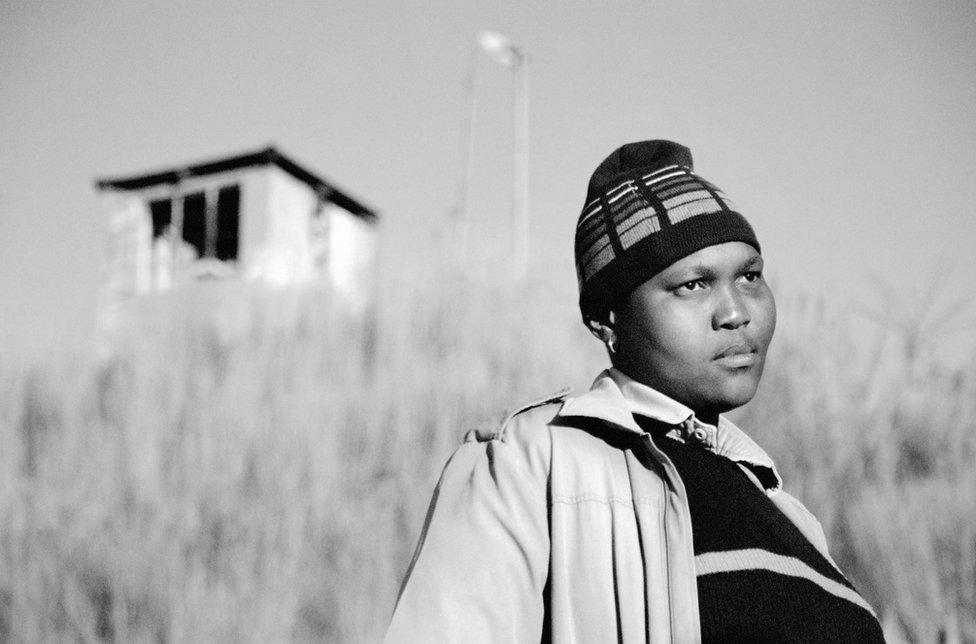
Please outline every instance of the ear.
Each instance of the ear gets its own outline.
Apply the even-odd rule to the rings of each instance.
[[[616,334],[614,329],[615,321],[615,315],[613,311],[610,311],[606,321],[592,320],[588,320],[588,326],[591,333],[599,340],[610,348],[614,346],[616,341]]]

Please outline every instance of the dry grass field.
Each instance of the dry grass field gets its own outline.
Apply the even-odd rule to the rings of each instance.
[[[467,428],[494,422],[507,407],[568,384],[584,388],[607,361],[578,320],[572,296],[531,285],[515,294],[453,278],[428,287],[390,281],[373,315],[363,320],[338,312],[325,293],[270,292],[208,284],[129,307],[109,341],[40,359],[0,362],[0,641],[373,641],[382,634],[440,468]],[[976,366],[950,370],[899,345],[897,336],[879,344],[856,342],[845,317],[806,302],[780,300],[781,321],[759,397],[733,416],[777,458],[788,488],[821,518],[837,561],[882,616],[891,641],[976,641]]]

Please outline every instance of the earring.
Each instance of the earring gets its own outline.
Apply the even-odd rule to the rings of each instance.
[[[608,351],[612,354],[616,353],[616,337],[612,327],[595,320],[589,320],[588,325],[592,333],[601,341],[606,345]],[[613,314],[611,311],[610,316],[610,321],[613,322]]]

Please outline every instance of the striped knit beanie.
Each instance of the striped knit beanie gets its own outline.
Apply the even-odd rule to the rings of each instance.
[[[577,224],[575,242],[575,254],[580,293],[580,306],[584,321],[603,320],[622,297],[676,261],[705,247],[732,241],[741,241],[761,249],[750,225],[718,188],[692,172],[693,164],[690,149],[670,141],[655,140],[627,144],[617,149],[599,165],[591,177],[584,206]]]

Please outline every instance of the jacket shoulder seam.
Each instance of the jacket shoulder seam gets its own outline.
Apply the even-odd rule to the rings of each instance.
[[[503,440],[507,429],[515,418],[522,413],[553,403],[563,401],[572,390],[572,386],[565,386],[559,390],[548,395],[535,399],[516,408],[506,415],[493,434],[493,438]]]

